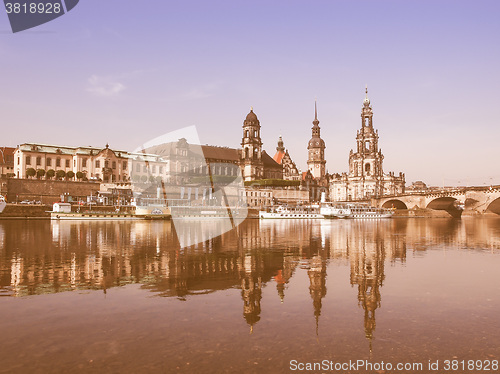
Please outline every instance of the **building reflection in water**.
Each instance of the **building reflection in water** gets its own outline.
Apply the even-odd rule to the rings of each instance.
[[[429,249],[439,249],[451,244],[458,249],[498,250],[500,246],[500,219],[445,220],[394,219],[375,221],[327,220],[320,221],[280,220],[261,221],[248,220],[234,230],[191,247],[180,249],[173,226],[170,222],[67,222],[0,222],[0,296],[22,296],[85,289],[106,289],[131,283],[137,283],[159,296],[174,297],[184,300],[199,294],[205,294],[227,289],[241,289],[243,318],[252,331],[261,318],[263,286],[275,282],[276,297],[283,303],[286,298],[288,284],[297,271],[306,271],[309,282],[309,291],[317,334],[319,334],[322,305],[327,295],[327,276],[328,264],[336,262],[350,267],[350,284],[357,289],[357,300],[364,313],[364,332],[371,345],[375,331],[377,310],[381,309],[381,294],[387,265],[398,266],[405,263],[407,255],[421,256]],[[217,230],[217,221],[205,223],[207,230]]]

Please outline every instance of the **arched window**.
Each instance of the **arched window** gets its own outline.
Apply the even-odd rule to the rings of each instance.
[[[258,150],[256,149],[254,149],[254,159],[257,159],[258,155]]]
[[[245,132],[245,137],[248,138],[249,136],[249,132],[247,129]]]
[[[365,149],[369,151],[370,151],[370,141],[365,141]]]
[[[250,156],[249,152],[249,148],[246,148],[245,151],[245,157],[247,160]]]
[[[41,158],[42,157],[38,156],[36,158],[36,165],[39,166],[41,165]]]
[[[369,117],[365,117],[365,126],[369,126]]]
[[[369,176],[370,174],[371,165],[368,163],[366,163],[365,166],[365,171]]]

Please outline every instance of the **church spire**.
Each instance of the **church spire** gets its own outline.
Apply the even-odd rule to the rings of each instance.
[[[319,120],[317,118],[317,99],[315,99],[315,117],[313,122],[312,122],[315,127],[317,127],[319,124]]]

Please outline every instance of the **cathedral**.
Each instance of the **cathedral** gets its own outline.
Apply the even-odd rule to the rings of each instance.
[[[393,172],[384,173],[382,165],[384,156],[378,146],[378,130],[373,129],[373,112],[366,88],[366,93],[361,112],[361,128],[357,131],[356,142],[356,151],[351,150],[349,156],[349,173],[337,174],[331,176],[329,189],[331,201],[343,201],[360,200],[385,195],[392,195],[404,193],[405,185],[405,178],[404,174],[400,172],[396,177]]]

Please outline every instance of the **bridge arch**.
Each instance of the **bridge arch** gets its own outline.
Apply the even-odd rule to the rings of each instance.
[[[500,197],[491,202],[488,206],[486,210],[494,213],[500,215]]]
[[[391,199],[382,204],[382,208],[394,208],[398,210],[401,209],[408,209],[407,205],[402,201],[398,199]]]
[[[447,196],[445,197],[439,197],[435,199],[434,199],[428,203],[426,208],[430,209],[439,210],[447,210],[453,207],[457,199],[453,197]]]

